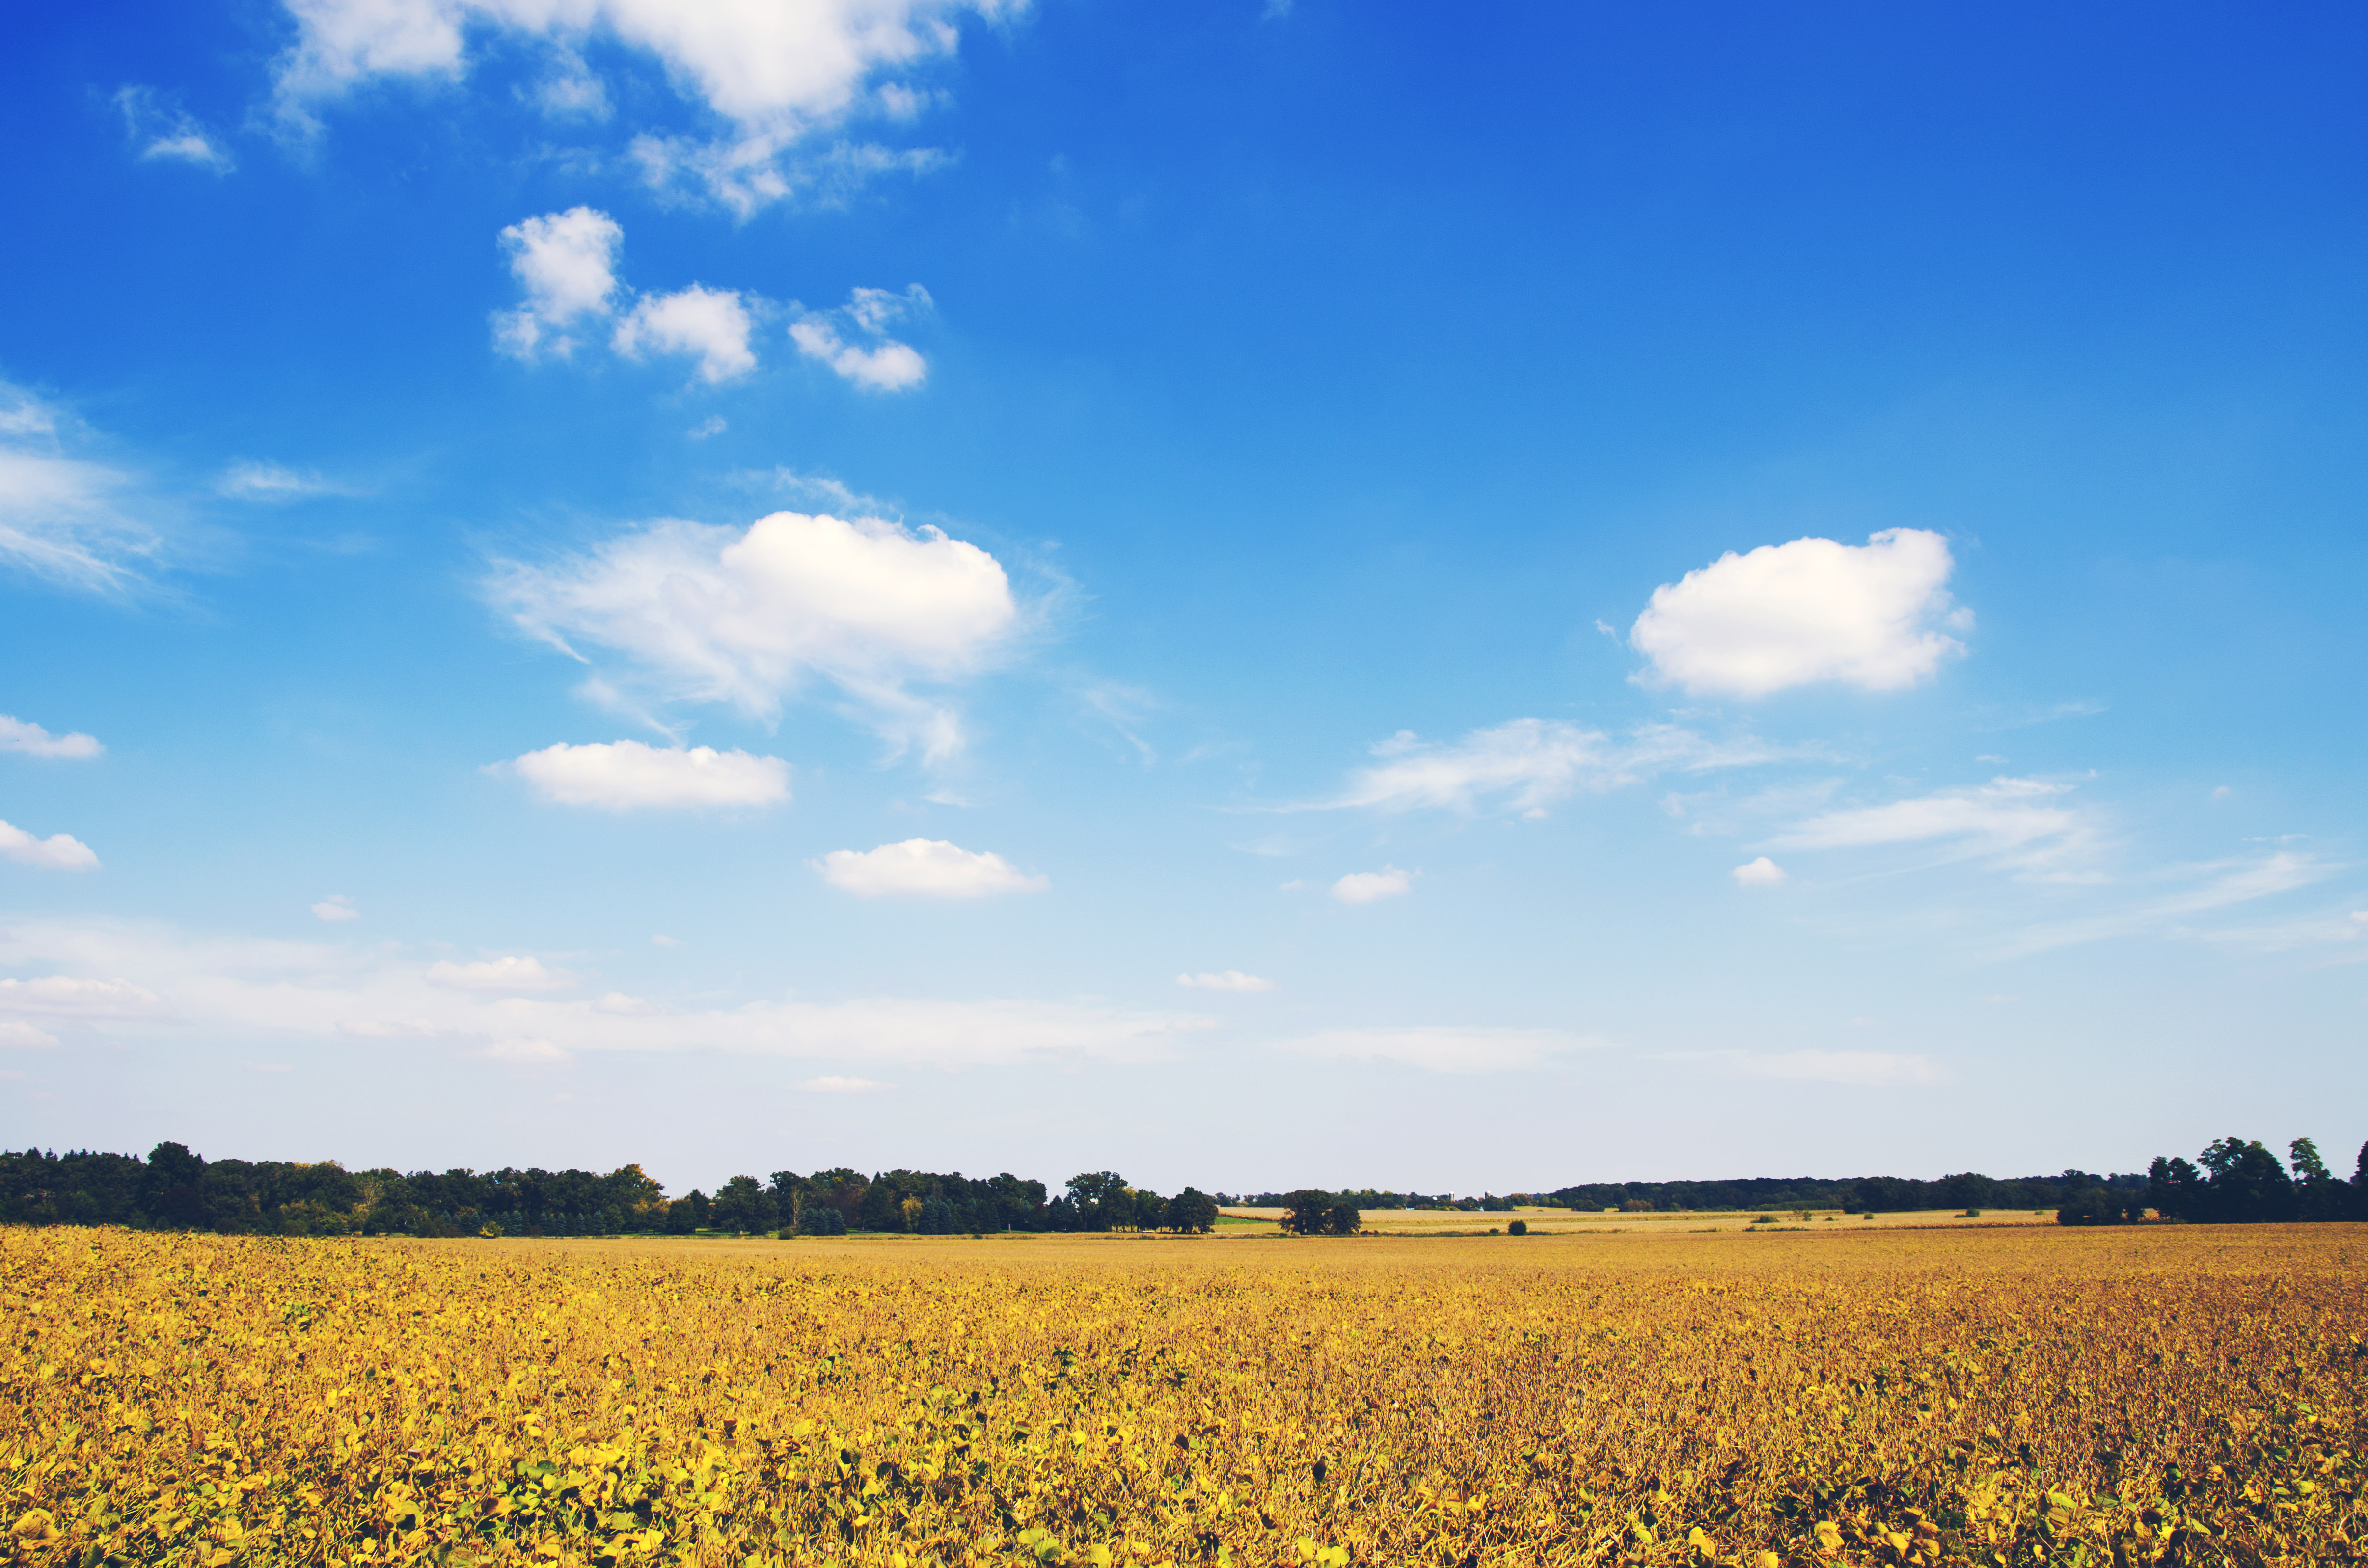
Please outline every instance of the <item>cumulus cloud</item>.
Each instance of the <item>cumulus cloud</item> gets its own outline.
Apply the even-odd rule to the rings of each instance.
[[[901,317],[930,310],[934,301],[919,284],[913,284],[901,295],[879,289],[856,288],[848,305],[837,311],[803,312],[789,327],[790,336],[805,358],[824,363],[842,378],[868,391],[891,392],[916,389],[926,380],[927,367],[923,357],[910,347],[887,335],[887,326]]]
[[[1277,983],[1271,980],[1235,970],[1212,972],[1179,973],[1176,982],[1179,986],[1235,993],[1263,993],[1277,990]]]
[[[1281,1041],[1280,1049],[1331,1060],[1392,1062],[1443,1073],[1474,1073],[1535,1067],[1558,1055],[1600,1044],[1600,1040],[1559,1030],[1483,1028],[1427,1027],[1392,1029],[1346,1029],[1324,1031]]]
[[[98,756],[105,748],[91,735],[78,732],[54,737],[40,724],[0,714],[0,750],[51,760],[64,759],[82,760]]]
[[[1770,858],[1763,855],[1734,869],[1731,874],[1737,884],[1748,887],[1776,885],[1785,881],[1788,875]]]
[[[570,989],[578,983],[578,977],[567,971],[549,968],[531,956],[507,956],[464,964],[444,960],[429,965],[425,977],[430,984],[473,992],[504,993],[552,992]]]
[[[920,69],[955,51],[962,12],[996,17],[1021,9],[1019,0],[806,0],[779,5],[689,6],[665,0],[287,0],[299,29],[296,45],[279,64],[278,85],[282,113],[298,125],[311,125],[315,107],[375,76],[459,79],[468,68],[470,40],[497,34],[548,49],[564,85],[545,108],[583,114],[608,97],[581,58],[584,45],[596,38],[655,54],[671,82],[731,127],[714,141],[637,137],[635,157],[658,185],[686,172],[703,182],[712,197],[745,214],[804,187],[845,179],[845,165],[895,164],[914,154],[846,143],[803,164],[786,155],[812,136],[866,110],[898,119],[922,100],[894,74]]]
[[[346,922],[360,918],[360,913],[347,897],[342,894],[332,894],[310,906],[310,911],[317,918],[324,922],[334,923]]]
[[[1011,998],[924,1000],[876,996],[819,1001],[749,997],[691,1007],[616,1011],[592,997],[515,987],[453,985],[430,978],[438,969],[375,945],[281,942],[190,934],[154,925],[40,920],[17,922],[0,935],[0,963],[70,971],[45,981],[0,982],[0,1017],[104,1019],[111,1034],[163,1040],[237,1040],[245,1050],[269,1051],[273,1041],[370,1040],[479,1052],[510,1042],[541,1040],[564,1052],[717,1051],[813,1062],[817,1071],[869,1074],[888,1066],[985,1066],[1084,1059],[1132,1062],[1170,1059],[1216,1021],[1187,1012],[1126,1010],[1091,1004]]]
[[[235,164],[220,141],[183,109],[162,100],[152,88],[131,85],[118,90],[114,101],[124,120],[127,137],[141,160],[187,163],[219,175],[230,172]]]
[[[673,293],[643,296],[616,327],[610,346],[628,358],[640,358],[651,354],[676,354],[697,358],[699,379],[714,385],[753,371],[757,361],[748,344],[754,324],[749,305],[737,291],[712,290],[695,283]]]
[[[579,345],[568,330],[586,319],[608,316],[619,286],[615,272],[616,255],[622,240],[622,227],[603,211],[581,205],[564,211],[529,217],[501,230],[498,239],[527,297],[518,308],[495,314],[495,345],[502,352],[529,362],[545,352],[564,359]]]
[[[22,1020],[0,1020],[0,1048],[30,1049],[53,1049],[59,1044],[58,1038]]]
[[[1834,682],[1873,691],[1900,690],[1930,676],[1944,660],[1964,653],[1964,644],[1935,627],[1970,628],[1970,611],[1952,610],[1945,586],[1954,565],[1945,539],[1926,529],[1900,528],[1874,533],[1863,547],[1812,537],[1733,554],[1657,588],[1632,630],[1630,642],[1650,661],[1649,680],[1695,693],[1755,698],[1804,684]]]
[[[97,856],[85,845],[65,833],[53,834],[45,839],[0,820],[0,857],[16,863],[39,869],[78,871],[100,869]]]
[[[0,564],[59,585],[85,591],[121,594],[142,585],[144,569],[162,552],[162,535],[139,515],[138,485],[131,474],[79,453],[95,443],[88,432],[53,405],[15,387],[0,384]]]
[[[1368,808],[1394,812],[1429,808],[1470,812],[1486,804],[1532,816],[1543,816],[1546,807],[1580,790],[1604,791],[1663,773],[1691,773],[1765,763],[1782,754],[1754,740],[1718,742],[1675,725],[1649,724],[1632,732],[1623,742],[1563,721],[1525,718],[1471,732],[1452,744],[1430,743],[1406,730],[1371,747],[1376,764],[1353,773],[1342,793],[1319,804],[1331,808]]]
[[[1741,1077],[1832,1084],[1866,1087],[1931,1086],[1948,1082],[1948,1074],[1936,1062],[1923,1055],[1892,1052],[1804,1050],[1787,1052],[1763,1053],[1737,1051],[1671,1053],[1670,1060],[1706,1062]]]
[[[813,863],[831,884],[860,897],[909,897],[962,900],[1044,891],[1050,887],[1049,877],[1025,874],[994,853],[967,851],[947,841],[916,838],[866,851],[837,850]]]
[[[1411,892],[1411,874],[1389,865],[1378,871],[1346,874],[1333,883],[1328,891],[1331,897],[1345,903],[1362,904],[1406,894]]]
[[[789,801],[791,766],[781,759],[736,750],[722,753],[711,747],[654,747],[630,739],[612,743],[575,745],[560,743],[489,767],[488,771],[515,773],[546,801],[620,811],[640,808],[772,806]]]
[[[805,1080],[794,1086],[802,1092],[822,1094],[860,1094],[883,1091],[893,1088],[892,1085],[859,1077],[840,1075],[827,1075]]]
[[[768,720],[810,675],[830,680],[897,745],[917,743],[929,761],[946,760],[962,747],[960,722],[951,710],[914,695],[913,682],[955,680],[983,668],[1015,630],[1020,617],[1006,573],[992,554],[931,528],[915,532],[877,517],[850,520],[784,511],[764,517],[745,530],[676,521],[660,523],[545,565],[504,564],[488,588],[521,629],[581,659],[575,643],[598,644],[624,654],[665,699],[723,703]]]

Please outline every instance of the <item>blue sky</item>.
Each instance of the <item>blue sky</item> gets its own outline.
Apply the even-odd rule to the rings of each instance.
[[[2368,992],[2368,873],[2362,869],[2363,165],[2362,23],[2330,9],[1401,6],[612,0],[260,0],[25,11],[6,24],[0,405],[0,1142],[429,1165],[644,1164],[678,1190],[742,1171],[906,1165],[1235,1189],[1320,1182],[1479,1192],[1623,1177],[2131,1168],[2227,1132],[2357,1147]]]

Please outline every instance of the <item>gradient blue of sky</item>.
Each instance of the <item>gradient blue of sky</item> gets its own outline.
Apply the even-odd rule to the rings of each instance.
[[[1624,1177],[2132,1168],[2229,1131],[2347,1152],[2367,1135],[2368,874],[2362,869],[2368,24],[2344,7],[1108,4],[862,6],[913,48],[718,108],[717,61],[800,62],[846,35],[838,0],[716,7],[704,42],[666,44],[682,5],[577,0],[547,27],[507,0],[21,7],[0,27],[0,1142],[427,1165],[644,1164],[677,1190],[744,1171],[906,1165],[1234,1189],[1323,1182],[1478,1192]],[[778,511],[887,521],[860,539],[1000,566],[1006,619],[926,671],[847,631],[742,704],[708,699],[631,648],[531,636],[502,585],[560,584],[669,518],[739,532]],[[512,758],[628,740],[785,762],[787,801],[634,806],[553,801]],[[565,358],[502,352],[498,319],[524,300],[503,230],[582,207],[616,225],[615,290]],[[1918,540],[1938,562],[1870,672],[1819,664],[1826,594]],[[696,284],[742,296],[752,369],[610,346],[632,309]],[[1772,685],[1687,677],[1638,619],[1690,572],[1737,591],[1674,628],[1682,646],[1771,637]],[[799,350],[792,324],[918,353],[924,380],[867,387]],[[901,895],[824,858],[916,839],[959,847],[933,889]],[[782,172],[772,199],[652,173],[635,141]],[[1754,586],[1725,556],[1802,540],[1809,576]],[[918,286],[929,301],[866,335],[849,291]],[[404,22],[411,53],[355,31],[357,16]],[[907,720],[924,709],[962,736],[932,753]],[[1265,990],[1179,984],[1235,971]]]

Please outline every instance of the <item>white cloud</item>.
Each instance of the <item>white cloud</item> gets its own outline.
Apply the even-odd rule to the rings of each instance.
[[[0,563],[65,586],[92,592],[124,593],[142,585],[142,569],[161,552],[163,540],[154,528],[135,515],[132,476],[106,464],[74,455],[70,449],[89,445],[89,435],[52,406],[17,389],[0,383]]]
[[[438,983],[432,967],[377,946],[194,936],[150,924],[18,920],[0,935],[0,962],[70,971],[43,981],[0,983],[0,1017],[45,1015],[105,1019],[111,1033],[165,1040],[230,1040],[258,1052],[281,1040],[377,1040],[479,1051],[508,1042],[541,1040],[564,1052],[717,1051],[812,1062],[831,1071],[861,1072],[878,1065],[985,1066],[1056,1060],[1170,1060],[1183,1043],[1216,1027],[1214,1019],[1178,1011],[1127,1011],[1097,1005],[1008,998],[942,1001],[873,996],[825,1002],[758,998],[643,1012],[605,1011],[597,999],[496,984],[484,988]]]
[[[360,919],[360,913],[344,894],[332,894],[310,906],[311,912],[321,921],[334,923]]]
[[[1176,982],[1179,986],[1235,993],[1263,993],[1277,990],[1277,983],[1271,980],[1234,970],[1214,972],[1179,973]]]
[[[621,811],[638,808],[773,806],[789,801],[791,766],[782,759],[709,747],[654,747],[632,740],[577,745],[557,744],[487,769],[514,772],[547,801]]]
[[[837,1075],[826,1075],[803,1081],[794,1086],[803,1092],[824,1094],[858,1094],[884,1091],[894,1088],[892,1085],[859,1077]]]
[[[1976,849],[2006,852],[2055,841],[2055,848],[2077,846],[2089,838],[2089,827],[2079,813],[2060,801],[2073,786],[2034,778],[2000,777],[1983,786],[1946,790],[1877,806],[1840,809],[1814,816],[1770,841],[1770,847],[1809,849],[1860,847],[1947,839],[1967,841]]]
[[[1406,894],[1411,892],[1411,874],[1389,865],[1378,871],[1346,874],[1333,883],[1328,891],[1333,899],[1346,903],[1362,904]]]
[[[97,869],[101,864],[94,852],[80,841],[62,832],[44,839],[0,820],[0,857],[19,864],[39,869],[77,871]]]
[[[1900,528],[1875,533],[1863,547],[1810,537],[1734,554],[1656,589],[1631,631],[1632,644],[1652,663],[1650,679],[1693,692],[1754,698],[1809,683],[1836,682],[1874,691],[1900,690],[1931,676],[1944,659],[1964,653],[1963,643],[1933,628],[1936,622],[1962,631],[1971,625],[1970,612],[1951,610],[1945,586],[1953,565],[1946,540],[1935,532]]]
[[[188,163],[220,175],[229,173],[235,165],[228,152],[197,119],[176,107],[161,102],[154,90],[143,86],[127,86],[119,90],[114,100],[124,119],[127,137],[138,149],[141,161],[161,160]]]
[[[686,432],[689,438],[695,440],[704,440],[724,432],[728,427],[728,422],[721,415],[711,415]]]
[[[2178,868],[2157,878],[2177,877],[2192,884],[2178,892],[2141,900],[2123,908],[2080,919],[2035,926],[2015,935],[2001,948],[2001,956],[2017,957],[2096,940],[2139,934],[2207,936],[2237,945],[2277,948],[2293,944],[2258,931],[2197,931],[2188,925],[2192,919],[2301,888],[2332,874],[2334,868],[2308,855],[2282,850],[2256,860],[2214,862]]]
[[[129,981],[53,975],[28,980],[0,980],[0,1012],[80,1018],[114,1019],[154,1017],[167,1010],[160,996]]]
[[[650,353],[680,354],[698,358],[700,379],[714,385],[754,370],[757,361],[748,345],[754,324],[748,306],[737,291],[711,290],[696,283],[670,294],[643,296],[616,327],[610,344],[620,353],[637,359]]]
[[[1346,1029],[1324,1031],[1281,1041],[1279,1048],[1320,1058],[1356,1061],[1387,1061],[1445,1073],[1472,1073],[1535,1067],[1560,1054],[1600,1045],[1600,1040],[1559,1030],[1483,1028],[1427,1027],[1392,1029]]]
[[[608,992],[598,998],[595,1006],[601,1013],[617,1016],[635,1017],[654,1015],[665,1011],[659,1005],[647,999],[619,992]]]
[[[313,472],[300,472],[271,462],[244,461],[230,465],[215,482],[215,492],[226,498],[264,503],[288,502],[323,495],[351,494],[347,487]]]
[[[465,964],[442,960],[427,967],[425,979],[432,984],[467,991],[511,993],[547,992],[569,989],[577,984],[577,977],[570,971],[547,968],[531,956],[507,956]]]
[[[53,1049],[60,1043],[56,1037],[20,1020],[0,1021],[0,1048],[28,1049]]]
[[[473,1053],[484,1059],[518,1065],[542,1066],[561,1064],[569,1060],[569,1053],[555,1042],[541,1038],[514,1037],[492,1041]]]
[[[934,303],[920,284],[913,284],[901,295],[884,290],[858,288],[851,291],[848,304],[837,311],[804,312],[790,325],[789,334],[803,357],[826,364],[842,378],[871,392],[907,391],[923,383],[927,374],[927,363],[916,349],[885,335],[887,326],[901,316],[926,312]],[[846,342],[841,327],[870,342],[868,347]]]
[[[545,115],[556,119],[607,120],[613,111],[605,85],[576,51],[564,47],[554,51],[553,71],[538,83],[528,97]]]
[[[654,934],[651,938],[653,945],[669,949],[682,946],[680,939],[666,934]]]
[[[100,755],[105,748],[91,735],[78,732],[54,737],[39,724],[0,714],[0,751],[12,752],[45,759],[89,759]]]
[[[1746,887],[1775,885],[1786,881],[1786,872],[1767,856],[1761,856],[1747,863],[1734,868],[1731,874],[1738,884]]]
[[[1782,754],[1755,741],[1716,742],[1674,725],[1649,724],[1634,731],[1624,744],[1563,721],[1523,718],[1469,733],[1453,744],[1428,743],[1405,730],[1370,748],[1378,764],[1353,773],[1341,794],[1322,805],[1398,811],[1423,809],[1474,810],[1485,801],[1531,816],[1543,816],[1545,807],[1578,790],[1607,790],[1666,772],[1697,772],[1763,763]]]
[[[1025,874],[993,852],[969,852],[947,841],[916,838],[864,851],[833,850],[813,865],[834,885],[859,897],[914,897],[961,900],[1044,891],[1050,887],[1049,877]]]
[[[1703,1062],[1721,1066],[1736,1075],[1751,1078],[1833,1084],[1866,1087],[1931,1086],[1948,1082],[1948,1074],[1929,1057],[1906,1053],[1805,1050],[1787,1052],[1763,1053],[1737,1051],[1669,1053],[1668,1060]]]
[[[581,205],[564,211],[528,218],[501,231],[499,240],[527,296],[522,306],[494,317],[496,347],[512,357],[529,361],[544,352],[564,359],[578,344],[566,331],[585,318],[609,315],[618,286],[614,261],[622,239],[622,228],[605,212]]]
[[[876,727],[900,745],[917,742],[930,761],[947,759],[962,747],[960,723],[952,712],[912,695],[910,682],[955,679],[979,670],[1014,631],[1019,617],[1005,571],[987,551],[928,528],[916,533],[878,518],[842,519],[784,511],[741,530],[684,522],[663,522],[546,566],[505,565],[489,587],[522,629],[580,658],[570,639],[613,648],[635,661],[666,699],[726,703],[765,720],[812,673],[826,677],[868,712]]]
[[[894,162],[913,155],[873,147],[840,147],[810,168],[786,163],[786,153],[810,136],[866,110],[894,118],[918,106],[922,97],[890,74],[917,69],[955,51],[958,17],[967,10],[992,17],[1021,10],[1019,0],[791,0],[781,4],[685,6],[675,0],[287,0],[300,30],[295,47],[279,63],[278,85],[282,112],[297,124],[311,124],[313,107],[377,75],[458,78],[468,69],[470,39],[499,31],[546,45],[560,68],[543,96],[547,111],[586,113],[608,97],[581,59],[582,47],[596,37],[655,54],[675,85],[732,127],[729,134],[711,143],[640,137],[633,151],[658,184],[678,167],[702,177],[712,196],[745,215],[760,204],[788,196],[802,183],[828,185],[844,163]]]

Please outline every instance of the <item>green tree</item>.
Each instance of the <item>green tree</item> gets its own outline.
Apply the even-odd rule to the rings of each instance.
[[[1288,1233],[1302,1235],[1352,1235],[1361,1225],[1361,1215],[1352,1200],[1318,1189],[1300,1189],[1285,1195],[1282,1201],[1286,1213],[1281,1224]]]
[[[712,1201],[712,1222],[716,1227],[742,1233],[755,1233],[773,1229],[777,1222],[772,1198],[754,1177],[746,1175],[731,1177]]]
[[[676,1200],[666,1206],[665,1228],[668,1234],[688,1235],[696,1230],[709,1227],[712,1216],[712,1202],[699,1188],[694,1188],[683,1198]]]
[[[856,1222],[861,1229],[877,1232],[897,1232],[903,1230],[902,1203],[903,1194],[888,1182],[875,1178],[864,1190],[859,1208]]]
[[[2314,1221],[2341,1221],[2350,1217],[2351,1193],[2346,1184],[2332,1176],[2311,1139],[2299,1137],[2290,1143],[2290,1160],[2294,1186],[2298,1219]]]
[[[2281,1163],[2260,1142],[2228,1137],[2208,1145],[2199,1158],[2207,1174],[2207,1218],[2217,1222],[2258,1222],[2289,1221],[2295,1217],[2296,1203],[2294,1184]]]
[[[1167,1201],[1163,1211],[1161,1221],[1165,1229],[1186,1233],[1204,1233],[1213,1229],[1218,1214],[1218,1206],[1211,1197],[1189,1186]]]

